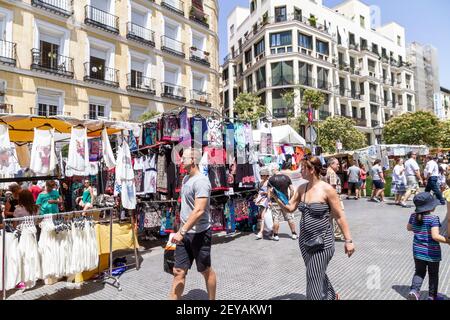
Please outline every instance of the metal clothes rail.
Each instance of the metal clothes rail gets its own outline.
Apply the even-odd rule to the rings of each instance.
[[[90,215],[101,212],[112,211],[115,207],[107,207],[105,208],[101,208],[85,210],[74,211],[61,213],[57,213],[50,215],[43,215],[31,216],[16,218],[7,218],[3,220],[4,225],[9,222],[16,222],[43,219],[50,216],[58,218],[64,216],[70,216],[87,214]],[[122,220],[118,219],[113,219],[113,215],[114,214],[110,213],[109,223],[110,227],[109,256],[109,266],[108,271],[102,281],[107,284],[106,279],[114,279],[113,287],[117,284],[117,288],[120,292],[122,289],[118,277],[112,275],[113,270],[118,268],[113,268],[113,260],[112,239],[113,221]],[[2,257],[2,284],[3,300],[7,299],[6,298],[5,271],[5,262],[6,240],[6,232],[4,227],[2,231],[3,246]],[[139,270],[139,260],[138,251],[136,245],[134,227],[134,221],[133,214],[131,214],[131,227],[132,231],[133,243],[135,255],[136,269]],[[101,223],[102,221],[98,222]]]

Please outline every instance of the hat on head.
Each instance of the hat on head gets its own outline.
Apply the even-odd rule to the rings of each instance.
[[[434,210],[439,204],[440,206],[440,201],[434,198],[435,197],[428,192],[421,192],[414,197],[413,201],[416,207],[415,213],[419,213],[426,212]]]
[[[270,168],[264,167],[260,170],[260,175],[263,176],[269,176],[270,174],[270,170],[268,169]]]

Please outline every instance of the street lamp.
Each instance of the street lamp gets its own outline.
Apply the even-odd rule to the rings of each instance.
[[[381,138],[383,130],[383,127],[381,126],[377,126],[373,128],[373,129],[375,136],[375,143],[377,144],[381,144]]]

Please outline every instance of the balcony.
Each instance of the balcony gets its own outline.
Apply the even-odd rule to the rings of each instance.
[[[349,45],[349,50],[355,51],[359,51],[357,52],[361,51],[359,49],[359,44],[352,43],[350,44]]]
[[[350,65],[344,62],[340,61],[338,64],[339,71],[348,72],[350,72]]]
[[[370,94],[370,102],[380,104],[381,102],[381,101],[380,97],[375,94]]]
[[[67,77],[73,78],[74,74],[73,63],[73,58],[68,57],[64,56],[51,52],[47,52],[43,53],[38,49],[32,49],[32,60],[31,69],[36,70]]]
[[[294,85],[294,80],[293,76],[280,76],[282,77],[273,78],[269,78],[269,82],[272,87],[279,86],[287,86]]]
[[[331,114],[329,111],[322,110],[319,110],[319,120],[325,120],[332,115]]]
[[[300,46],[298,48],[298,52],[303,55],[308,56],[312,58],[313,58],[313,52],[312,48],[307,48]]]
[[[355,121],[356,126],[363,127],[367,127],[367,120],[362,118],[352,118],[353,121]]]
[[[155,84],[156,80],[154,79],[142,76],[132,73],[128,73],[127,76],[127,85],[126,89],[129,91],[133,91],[138,92],[154,95],[156,94]]]
[[[324,25],[317,22],[317,19],[302,17],[302,20],[301,18],[300,22],[314,28],[315,29],[329,36],[331,36],[330,30],[325,26]],[[299,21],[298,17],[300,16],[295,15],[292,15],[292,20],[295,16],[296,19],[295,20]]]
[[[129,39],[140,42],[140,43],[154,47],[155,47],[155,32],[136,24],[128,21],[127,26],[127,36],[126,34],[127,39]]]
[[[300,75],[299,78],[299,85],[315,88],[315,79],[311,77]]]
[[[184,3],[183,1],[175,0],[162,0],[161,5],[161,6],[166,8],[171,11],[182,16],[184,16]]]
[[[211,106],[211,94],[202,91],[196,90],[191,90],[191,103],[194,104],[199,104],[205,106]]]
[[[209,57],[210,53],[199,49],[195,47],[190,47],[190,60],[197,63],[210,67]]]
[[[363,100],[363,98],[361,94],[359,92],[350,90],[350,97],[353,99],[359,100]]]
[[[376,127],[380,125],[378,124],[380,124],[378,120],[371,120],[371,127]]]
[[[163,35],[162,37],[161,35],[161,50],[169,53],[176,56],[180,57],[184,59],[185,58],[184,47],[184,43],[180,42],[176,40]]]
[[[101,65],[93,65],[89,62],[84,63],[85,71],[84,81],[115,87],[119,87],[119,72],[118,70]]]
[[[209,16],[206,14],[201,10],[193,6],[192,6],[190,10],[190,14],[189,16],[190,20],[191,20],[209,29],[210,26],[208,20],[209,22]]]
[[[12,113],[10,114],[14,113],[13,106],[12,104],[0,103],[0,114],[5,114]]]
[[[382,56],[381,59],[382,63],[387,64],[389,64],[389,58],[386,56]]]
[[[11,42],[3,40],[0,40],[0,63],[15,66],[16,64],[16,43]]]
[[[326,81],[320,80],[318,80],[318,83],[317,88],[320,89],[328,91],[331,91],[331,83]]]
[[[34,6],[54,13],[60,15],[67,17],[71,16],[73,13],[73,0],[32,0],[31,3]]]
[[[351,75],[353,75],[360,76],[361,74],[360,69],[353,66],[354,67],[350,66],[350,71]]]
[[[170,83],[165,82],[161,83],[161,96],[164,97],[176,100],[182,101],[186,101],[185,92],[185,88],[183,87],[172,84]]]
[[[85,23],[101,29],[112,33],[119,34],[119,21],[118,17],[109,13],[91,6],[87,5],[85,7]]]

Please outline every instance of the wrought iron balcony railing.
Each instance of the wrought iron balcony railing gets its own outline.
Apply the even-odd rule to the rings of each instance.
[[[184,87],[173,84],[167,82],[163,82],[162,84],[161,82],[161,96],[177,100],[184,101],[186,100],[185,92],[185,88]]]
[[[208,28],[210,27],[209,22],[209,16],[201,10],[193,6],[192,6],[190,10],[189,19],[199,24],[204,26],[204,27]]]
[[[16,43],[11,42],[3,40],[0,40],[0,63],[5,64],[16,66]]]
[[[200,64],[202,64],[209,67],[210,66],[209,57],[210,53],[199,49],[195,47],[191,47],[190,50],[190,60]]]
[[[184,16],[184,2],[179,0],[162,0],[161,5],[163,7],[167,8],[167,9],[176,13],[180,15]]]
[[[84,65],[85,69],[85,73],[84,80],[92,82],[115,87],[119,87],[119,71],[115,69],[100,65],[94,65],[87,61]]]
[[[202,91],[196,90],[191,90],[191,103],[198,104],[206,106],[210,106],[211,104],[211,94]]]
[[[155,95],[156,93],[156,89],[155,85],[156,81],[155,79],[142,76],[132,73],[128,73],[127,76],[127,90],[140,92]]]
[[[32,0],[31,3],[33,6],[41,8],[52,12],[56,14],[62,15],[68,17],[72,15],[73,13],[73,0]]]
[[[165,51],[169,53],[180,57],[185,58],[184,47],[184,43],[163,35],[162,37],[161,35],[161,50]]]
[[[87,5],[85,7],[85,23],[99,28],[110,32],[118,34],[119,32],[119,18],[116,16],[104,11],[94,7]]]
[[[127,38],[130,39],[134,40],[153,47],[155,46],[155,32],[136,24],[128,21],[127,26]]]
[[[57,54],[53,52],[43,52],[35,48],[31,50],[32,52],[32,58],[31,69],[37,70],[50,73],[73,78],[74,75],[73,58]]]

